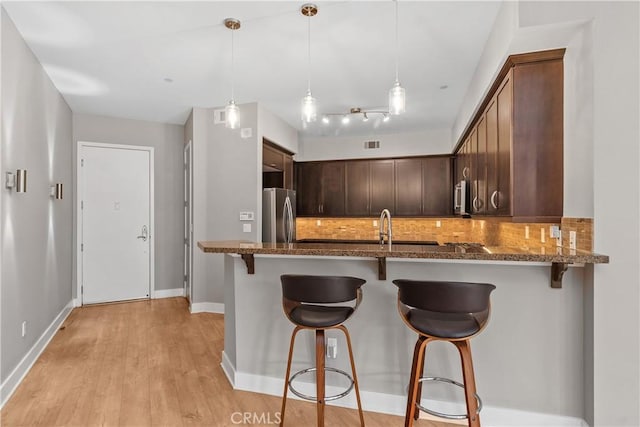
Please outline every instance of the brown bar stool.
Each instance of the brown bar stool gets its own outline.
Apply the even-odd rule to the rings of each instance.
[[[419,335],[414,351],[405,418],[405,427],[410,427],[418,419],[420,410],[435,416],[450,419],[467,419],[469,427],[480,427],[479,413],[483,405],[476,391],[470,344],[470,339],[482,331],[488,322],[490,311],[490,294],[495,288],[493,284],[478,283],[405,280],[393,280],[398,289],[398,308],[404,322]],[[436,377],[422,377],[427,343],[438,340],[450,342],[455,345],[460,353],[464,385],[446,378]],[[420,406],[422,381],[433,381],[449,383],[464,388],[467,413],[458,415],[444,414]]]
[[[356,396],[361,426],[365,426],[350,338],[347,328],[342,325],[355,311],[360,303],[362,296],[361,286],[367,281],[358,278],[337,276],[281,275],[284,311],[289,320],[296,325],[292,333],[286,371],[280,422],[283,426],[287,394],[289,389],[300,398],[317,402],[317,426],[323,426],[325,402],[345,397],[355,386]],[[326,329],[339,329],[344,333],[347,342],[352,372],[352,377],[344,371],[325,366],[325,333]],[[303,329],[314,330],[316,339],[316,366],[302,370],[290,376],[291,364],[296,334]],[[345,376],[352,382],[345,392],[332,396],[325,396],[325,373],[328,370]],[[316,396],[309,396],[301,393],[293,387],[292,382],[299,374],[316,371]],[[334,304],[348,302],[356,300],[354,306]]]

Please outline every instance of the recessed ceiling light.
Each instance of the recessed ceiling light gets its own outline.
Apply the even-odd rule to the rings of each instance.
[[[173,81],[173,79],[166,77],[168,78],[164,78],[163,80],[168,83],[172,83]]]
[[[330,122],[330,121],[329,117],[325,115],[325,116],[322,117],[322,122],[325,124],[329,124]]]
[[[342,123],[344,124],[348,124],[350,122],[350,118],[346,115],[345,114],[342,118]]]

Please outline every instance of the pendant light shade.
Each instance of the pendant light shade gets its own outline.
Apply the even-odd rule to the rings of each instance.
[[[239,127],[240,117],[239,107],[235,104],[234,97],[234,31],[240,28],[241,24],[240,21],[234,18],[227,18],[224,21],[224,26],[231,30],[231,82],[231,99],[225,108],[225,127],[232,129],[235,129]]]
[[[301,13],[308,18],[308,87],[306,95],[303,97],[301,105],[302,120],[306,123],[315,122],[317,118],[317,106],[316,99],[312,96],[311,89],[311,55],[310,32],[310,25],[311,17],[316,15],[318,10],[316,5],[312,4],[306,4],[301,7]]]
[[[232,129],[235,129],[239,127],[240,115],[239,108],[232,99],[226,106],[225,109],[225,127]]]
[[[397,115],[401,114],[405,112],[405,101],[406,103],[405,89],[401,86],[399,81],[397,79],[393,86],[389,91],[389,113],[392,115]]]
[[[395,36],[396,46],[395,83],[389,91],[389,113],[392,115],[396,115],[403,114],[405,111],[406,97],[405,90],[401,85],[399,81],[399,74],[398,72],[399,64],[398,24],[398,0],[395,0]]]
[[[317,118],[317,110],[316,99],[312,95],[310,91],[307,91],[307,95],[303,97],[302,102],[302,120],[306,122],[315,122]]]

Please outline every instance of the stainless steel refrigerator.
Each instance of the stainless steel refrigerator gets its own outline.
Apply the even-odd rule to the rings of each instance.
[[[296,216],[296,191],[279,188],[268,188],[263,190],[262,215],[262,241],[273,243],[279,242],[290,243],[295,242],[296,236],[295,232],[296,228],[295,220]]]

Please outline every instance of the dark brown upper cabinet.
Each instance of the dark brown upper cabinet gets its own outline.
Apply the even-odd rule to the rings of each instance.
[[[294,174],[292,154],[273,143],[265,139],[263,141],[262,160],[263,166],[262,170],[263,174],[263,188],[272,188],[270,187],[293,189]]]
[[[387,160],[374,160],[370,161],[370,184],[371,188],[370,199],[370,215],[380,214],[383,209],[388,209],[393,214],[395,214],[394,200],[395,190],[394,182],[395,168],[395,163],[393,159]]]
[[[348,216],[369,216],[370,212],[370,162],[366,160],[345,161],[345,214]]]
[[[426,157],[422,159],[422,187],[423,191],[422,196],[422,216],[447,216],[453,214],[452,155],[438,156]]]
[[[337,161],[333,162],[304,162],[295,164],[296,172],[296,186],[297,214],[303,216],[343,216],[345,212],[344,183],[345,173],[344,162]]]
[[[559,222],[563,214],[563,64],[564,48],[509,56],[476,115],[461,137],[456,150],[456,179],[460,179],[466,166],[471,168],[472,207],[474,214],[509,216],[516,222]],[[469,144],[472,148],[469,160]]]
[[[421,158],[409,158],[405,159],[395,159],[395,208],[393,214],[404,216],[418,216],[422,215],[423,192],[423,162]]]

